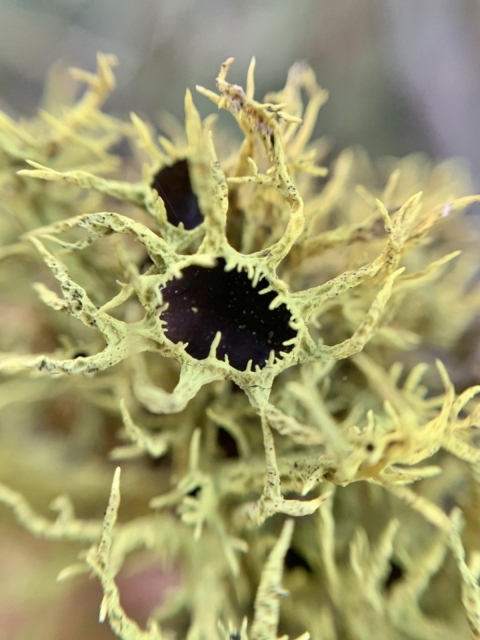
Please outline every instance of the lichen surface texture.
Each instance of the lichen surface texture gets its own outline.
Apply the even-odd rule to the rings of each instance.
[[[243,87],[229,82],[231,59],[222,64],[214,90],[199,87],[196,102],[229,112],[242,138],[216,124],[216,113],[201,119],[190,92],[185,97],[185,125],[167,115],[153,126],[135,115],[125,122],[106,114],[101,106],[114,88],[113,57],[99,54],[96,74],[73,70],[73,81],[57,78],[47,85],[43,106],[33,118],[18,120],[0,113],[0,306],[0,517],[13,532],[23,529],[58,546],[66,565],[59,575],[63,588],[94,579],[102,586],[99,620],[121,639],[275,640],[286,635],[317,640],[440,640],[480,638],[480,404],[480,378],[454,360],[480,308],[477,237],[464,216],[474,202],[465,170],[456,162],[432,163],[420,154],[372,164],[360,148],[333,153],[324,138],[312,140],[317,114],[327,97],[306,63],[292,66],[284,89],[256,101],[253,60]],[[157,566],[172,584],[147,598],[152,605],[144,618],[128,610],[122,576],[140,555],[146,571]],[[75,82],[85,87],[77,98]]]

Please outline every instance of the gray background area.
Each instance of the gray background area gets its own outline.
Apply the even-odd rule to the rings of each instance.
[[[305,59],[313,66],[322,85],[329,89],[331,97],[321,116],[318,133],[327,133],[336,147],[362,143],[373,157],[386,154],[401,155],[414,150],[424,150],[435,157],[458,155],[468,159],[478,187],[480,172],[480,1],[474,0],[196,0],[0,0],[0,107],[31,114],[40,96],[44,79],[50,66],[58,60],[93,70],[96,51],[114,52],[121,62],[117,72],[120,87],[108,105],[109,110],[125,116],[131,109],[152,118],[163,109],[181,114],[185,87],[193,88],[197,82],[211,87],[220,63],[231,54],[237,59],[231,78],[242,83],[250,56],[257,56],[258,95],[282,86],[288,67],[297,59]],[[206,111],[206,100],[199,98],[196,103]]]

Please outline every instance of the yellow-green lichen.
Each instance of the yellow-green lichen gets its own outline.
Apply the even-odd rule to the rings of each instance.
[[[478,265],[476,240],[457,215],[475,201],[460,171],[448,163],[434,167],[418,156],[384,163],[382,188],[361,151],[343,151],[329,170],[321,165],[327,143],[310,141],[317,113],[327,96],[304,63],[292,67],[285,89],[258,103],[254,97],[254,62],[248,72],[246,90],[227,81],[231,58],[221,66],[216,93],[199,87],[201,93],[232,114],[245,137],[238,151],[228,156],[215,146],[214,116],[202,121],[187,91],[185,136],[171,119],[165,119],[172,137],[154,135],[152,127],[133,114],[131,125],[106,116],[98,110],[114,84],[110,57],[100,55],[97,75],[75,73],[89,88],[78,102],[23,123],[1,116],[0,170],[2,197],[1,278],[6,304],[42,320],[24,327],[6,323],[0,357],[0,406],[6,426],[14,415],[17,428],[2,428],[3,469],[0,499],[34,535],[92,545],[59,578],[90,572],[99,578],[104,595],[99,615],[120,638],[168,638],[177,623],[188,638],[275,639],[280,632],[325,639],[430,638],[480,637],[478,532],[480,385],[456,391],[444,365],[400,364],[401,354],[420,348],[453,350],[480,306],[480,290],[473,280]],[[150,616],[145,628],[122,608],[117,576],[130,555],[141,549],[181,566],[181,585]],[[122,463],[127,504],[123,521],[119,521],[120,469],[116,470],[105,517],[99,517],[112,474],[106,456]],[[67,490],[86,517],[77,517],[65,494],[52,504],[59,516],[52,522],[29,505],[30,497],[40,510],[58,487]],[[442,611],[430,604],[444,589],[439,567],[453,560],[457,569]],[[109,150],[123,138],[138,149],[122,161]],[[35,451],[29,446],[43,411],[47,417]],[[145,163],[136,182],[121,179],[138,165],[137,152]],[[50,480],[42,485],[39,474],[48,467]],[[57,420],[62,438],[48,432]],[[28,161],[32,168],[19,170],[19,159]],[[401,567],[394,581],[389,578],[393,566]],[[161,461],[149,471],[147,457]],[[100,176],[115,169],[115,180]],[[87,477],[96,479],[86,495]]]

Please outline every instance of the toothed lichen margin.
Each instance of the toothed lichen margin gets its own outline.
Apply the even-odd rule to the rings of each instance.
[[[222,65],[216,92],[198,90],[235,117],[245,137],[238,153],[219,159],[213,143],[213,118],[201,119],[187,91],[185,136],[177,122],[163,119],[171,138],[153,136],[151,127],[134,115],[130,126],[103,115],[98,108],[114,85],[111,57],[100,55],[97,75],[75,72],[89,87],[77,104],[21,126],[3,117],[1,169],[4,208],[15,223],[2,226],[1,266],[6,274],[13,261],[32,277],[38,267],[38,254],[60,286],[61,297],[46,275],[33,289],[52,313],[46,317],[61,338],[55,354],[0,356],[0,372],[5,376],[1,407],[42,402],[47,408],[60,393],[80,394],[90,413],[78,419],[93,454],[98,437],[84,427],[114,412],[122,418],[127,445],[114,446],[110,457],[125,461],[145,455],[174,460],[161,494],[149,500],[154,513],[119,524],[120,472],[116,472],[104,521],[82,521],[64,496],[52,505],[60,513],[53,523],[34,512],[21,495],[2,485],[0,497],[31,532],[50,538],[89,542],[94,546],[59,577],[92,571],[105,591],[100,615],[121,638],[162,638],[161,627],[183,610],[190,617],[188,637],[277,638],[278,624],[294,635],[309,629],[315,637],[371,638],[382,629],[382,637],[466,638],[466,620],[479,638],[478,553],[462,539],[461,512],[445,508],[453,472],[456,502],[470,481],[465,505],[466,530],[474,528],[480,454],[476,441],[480,419],[477,384],[457,394],[442,362],[436,364],[442,387],[429,396],[422,382],[427,367],[418,365],[405,375],[391,355],[424,342],[451,347],[479,309],[480,293],[471,283],[477,264],[475,241],[468,242],[456,214],[479,198],[465,195],[461,178],[448,166],[427,169],[417,157],[388,168],[385,190],[375,193],[365,158],[344,151],[328,173],[319,163],[326,144],[309,144],[317,112],[327,97],[306,64],[292,67],[285,89],[260,103],[254,100],[254,62],[249,68],[246,91],[226,79],[232,59]],[[143,548],[182,563],[182,583],[175,598],[153,612],[145,630],[123,611],[115,578],[128,555]],[[429,581],[445,560],[448,548],[459,570],[447,621],[420,609],[419,600]],[[123,137],[136,143],[147,162],[137,183],[98,177],[121,163],[108,149]],[[123,213],[90,212],[115,197]],[[137,495],[146,498],[140,469],[130,467]],[[294,536],[292,520],[279,527],[274,514],[302,517]],[[439,530],[431,552],[423,542],[430,523]],[[404,566],[390,592],[388,572],[395,562]],[[280,611],[282,566],[289,595]],[[229,436],[233,459],[222,453],[222,433]],[[254,617],[237,631],[236,624],[253,605]],[[296,555],[307,570],[287,572]],[[60,312],[73,317],[79,323],[57,322]],[[460,261],[455,238],[462,240],[466,254]],[[34,167],[17,173],[19,157]],[[74,420],[65,446],[76,443]],[[97,475],[104,489],[108,473],[104,467]],[[18,287],[32,308],[27,285]],[[334,523],[332,512],[334,496],[340,520]],[[174,381],[172,361],[179,364],[179,379]],[[402,504],[412,509],[408,526]],[[417,466],[435,456],[434,465]],[[457,614],[461,601],[467,617]]]

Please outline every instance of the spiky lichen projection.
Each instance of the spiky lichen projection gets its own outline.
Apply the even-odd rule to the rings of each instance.
[[[2,432],[0,499],[34,535],[92,545],[60,578],[91,572],[99,578],[104,594],[100,615],[122,639],[169,637],[176,619],[189,638],[275,640],[279,632],[328,640],[467,638],[467,625],[480,638],[477,536],[480,452],[477,439],[480,422],[479,384],[457,391],[440,359],[434,371],[419,363],[407,370],[397,353],[423,345],[452,351],[480,306],[480,288],[474,284],[478,242],[455,215],[479,198],[465,195],[464,179],[451,164],[429,167],[424,159],[389,160],[380,171],[385,187],[380,189],[362,152],[341,152],[329,171],[320,165],[326,142],[309,143],[317,113],[327,96],[305,63],[292,67],[285,89],[258,103],[254,98],[254,63],[249,67],[246,90],[226,81],[231,59],[221,66],[216,93],[199,87],[199,91],[234,116],[245,138],[238,152],[222,155],[214,145],[214,116],[202,121],[187,91],[185,131],[169,117],[162,122],[170,136],[154,136],[151,127],[133,114],[131,125],[106,116],[98,110],[114,84],[111,58],[100,55],[97,75],[75,72],[90,88],[68,108],[19,124],[0,118],[1,206],[11,215],[0,229],[2,282],[7,293],[35,318],[26,347],[11,326],[2,338],[0,408],[8,425],[13,411],[19,412],[17,433]],[[123,609],[116,577],[131,553],[141,549],[181,565],[181,585],[150,616],[144,629]],[[104,520],[76,517],[72,502],[63,495],[51,504],[59,515],[53,522],[39,514],[18,491],[8,488],[20,478],[28,494],[52,498],[51,487],[41,483],[42,469],[90,513],[101,510],[111,475],[104,453],[123,464],[126,521],[116,522],[120,501],[120,470],[116,471]],[[136,144],[147,161],[137,182],[99,177],[122,163],[109,149],[124,138]],[[38,415],[54,416],[69,402],[74,409],[61,423],[62,440],[39,439]],[[435,573],[453,559],[458,567],[456,582],[447,589]],[[25,355],[49,335],[51,351]],[[123,443],[112,441],[112,420],[121,422]],[[131,176],[135,162],[128,156],[122,169]],[[433,612],[428,592],[445,605]],[[18,159],[26,158],[32,168],[18,171]],[[144,463],[147,456],[157,461],[153,472]],[[119,212],[102,210],[118,202]],[[35,452],[25,444],[34,439]]]

